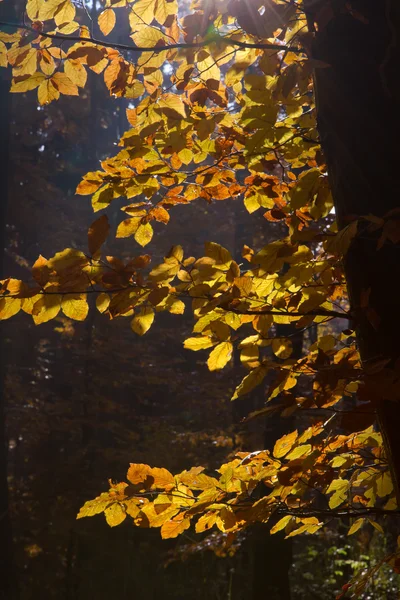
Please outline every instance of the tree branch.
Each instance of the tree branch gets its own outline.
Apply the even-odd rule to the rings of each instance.
[[[204,40],[199,42],[185,43],[177,43],[164,46],[146,47],[142,47],[135,45],[130,45],[113,42],[102,41],[92,37],[84,37],[40,32],[30,26],[20,23],[13,23],[4,21],[0,21],[0,25],[16,29],[20,29],[34,33],[38,36],[63,41],[86,42],[90,42],[101,46],[119,50],[123,50],[135,52],[149,52],[158,53],[175,49],[182,49],[199,48],[207,46],[214,42],[220,42],[240,48],[273,50],[280,51],[289,51],[299,54],[304,53],[304,49],[297,47],[291,47],[284,45],[268,43],[250,43],[244,42],[227,37],[219,36],[214,39]]]

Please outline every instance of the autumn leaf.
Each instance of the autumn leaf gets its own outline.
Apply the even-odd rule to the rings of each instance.
[[[131,323],[131,327],[134,332],[141,336],[145,334],[150,328],[153,323],[154,319],[154,310],[149,307],[142,307],[137,315],[132,319]]]
[[[70,318],[79,321],[83,321],[86,319],[89,309],[88,302],[87,304],[86,294],[71,294],[63,297],[61,305],[62,310],[65,315]]]
[[[104,511],[104,513],[107,523],[110,527],[114,527],[120,524],[125,520],[126,516],[126,512],[119,503],[113,503],[112,505],[107,507]]]
[[[298,437],[298,431],[296,430],[282,437],[276,442],[273,450],[273,454],[275,458],[281,458],[285,456],[291,449],[296,441]]]
[[[101,32],[102,30],[103,35],[107,36],[114,29],[116,22],[116,17],[115,12],[112,8],[108,8],[101,13],[98,18],[98,22]]]
[[[242,381],[236,389],[232,397],[232,401],[233,400],[250,392],[256,387],[262,383],[266,376],[268,371],[268,367],[262,365],[252,370],[248,375],[246,375]]]
[[[224,367],[229,361],[232,355],[233,347],[231,342],[226,341],[217,345],[211,353],[207,361],[207,365],[210,371],[219,370],[223,369]]]
[[[110,228],[107,215],[102,215],[101,217],[92,223],[88,231],[88,243],[89,251],[92,256],[96,254],[106,240],[109,233]]]
[[[162,525],[161,530],[161,537],[164,539],[171,539],[176,537],[184,531],[190,527],[190,519],[179,515],[172,519],[167,521]]]

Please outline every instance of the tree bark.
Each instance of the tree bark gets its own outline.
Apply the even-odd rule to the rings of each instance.
[[[319,132],[326,161],[340,230],[354,218],[370,215],[386,218],[389,212],[399,208],[398,186],[400,117],[400,80],[398,73],[400,54],[400,3],[396,0],[353,0],[349,3],[326,0],[325,4],[332,6],[328,22],[318,23],[318,15],[314,15],[318,30],[314,40],[313,57],[330,65],[325,68],[316,68],[315,87]],[[399,251],[400,227],[400,212],[391,214],[390,228],[393,233],[378,250],[377,243],[383,230],[367,231],[366,223],[359,222],[357,235],[351,244],[344,261],[350,300],[356,326],[358,343],[366,375],[367,388],[371,401],[375,403],[399,499],[400,473],[400,386],[398,380],[400,348],[400,319],[396,285],[400,275]],[[387,360],[384,369],[373,377],[368,374],[372,364]]]

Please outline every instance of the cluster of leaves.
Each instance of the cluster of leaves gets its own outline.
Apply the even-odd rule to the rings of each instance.
[[[223,533],[234,534],[252,522],[283,516],[273,527],[273,532],[285,528],[288,536],[317,531],[332,515],[346,511],[358,517],[350,530],[356,531],[385,497],[385,512],[396,508],[380,436],[371,429],[360,432],[360,420],[370,427],[382,384],[394,389],[398,382],[386,377],[385,364],[373,364],[362,370],[351,330],[320,337],[303,358],[292,358],[291,336],[277,337],[276,325],[289,324],[300,330],[338,318],[347,318],[347,298],[341,258],[358,232],[357,221],[337,233],[324,159],[318,144],[311,74],[315,63],[299,45],[307,46],[307,22],[301,4],[277,0],[253,3],[197,0],[182,11],[175,0],[107,0],[96,24],[88,22],[84,5],[79,11],[71,0],[28,0],[25,12],[31,25],[21,24],[15,33],[0,33],[0,65],[13,67],[12,93],[37,89],[40,104],[59,99],[60,94],[75,95],[85,86],[88,69],[102,77],[111,95],[131,100],[126,116],[132,128],[121,136],[119,153],[103,161],[99,170],[85,174],[76,192],[91,196],[93,211],[107,210],[117,198],[125,217],[116,229],[116,238],[132,238],[142,247],[152,241],[154,223],[168,224],[172,207],[198,201],[210,202],[242,198],[249,214],[263,208],[263,217],[282,237],[258,250],[244,246],[240,265],[224,247],[210,241],[202,258],[185,257],[181,246],[174,246],[161,264],[149,269],[150,254],[124,260],[101,253],[110,228],[105,214],[89,227],[87,253],[69,247],[49,259],[40,256],[32,268],[32,281],[24,282],[10,278],[1,282],[0,319],[7,319],[24,310],[38,324],[54,319],[62,311],[69,319],[84,320],[88,312],[87,294],[95,294],[97,310],[109,318],[128,316],[134,333],[145,335],[160,310],[181,315],[190,299],[195,320],[192,337],[185,340],[185,347],[194,351],[211,349],[206,363],[211,371],[223,369],[230,361],[236,344],[247,374],[235,389],[234,400],[268,380],[267,400],[279,403],[285,415],[302,408],[331,410],[346,397],[351,404],[345,428],[350,435],[333,435],[322,422],[300,433],[292,432],[278,441],[273,453],[244,454],[221,466],[219,479],[207,476],[198,467],[178,475],[143,465],[131,465],[127,479],[82,508],[81,517],[104,512],[110,525],[117,525],[129,514],[139,526],[161,526],[162,537],[174,537],[189,527],[191,518],[201,514],[195,529],[202,532],[216,525]],[[368,216],[360,227],[383,228],[379,243],[399,243],[398,221],[391,215],[379,222]],[[104,40],[120,24],[134,42],[125,45]],[[362,310],[373,323],[366,292]],[[309,392],[302,398],[295,389],[299,381]],[[261,485],[273,490],[255,499]],[[94,38],[96,27],[104,39]]]
[[[206,475],[202,467],[195,467],[174,476],[164,468],[152,468],[144,464],[131,464],[127,474],[128,483],[111,484],[111,490],[88,502],[81,508],[78,518],[104,513],[109,526],[119,525],[129,515],[138,527],[160,527],[162,538],[173,538],[189,528],[192,520],[196,520],[195,531],[201,533],[216,526],[221,532],[229,534],[233,540],[236,534],[251,523],[274,521],[271,534],[285,529],[286,538],[305,533],[314,533],[335,515],[349,514],[356,517],[348,533],[353,534],[368,521],[381,532],[383,527],[371,517],[377,499],[385,499],[383,513],[396,507],[393,491],[393,485],[387,470],[382,448],[381,435],[370,428],[359,434],[322,436],[324,427],[322,422],[309,427],[301,434],[296,430],[284,436],[276,442],[272,453],[266,450],[252,453],[238,453],[235,458],[218,469],[218,478]]]

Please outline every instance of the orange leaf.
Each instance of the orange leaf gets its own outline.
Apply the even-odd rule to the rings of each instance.
[[[163,539],[169,539],[174,538],[190,527],[190,518],[183,518],[182,515],[177,515],[175,518],[165,522],[161,528],[161,535]]]

